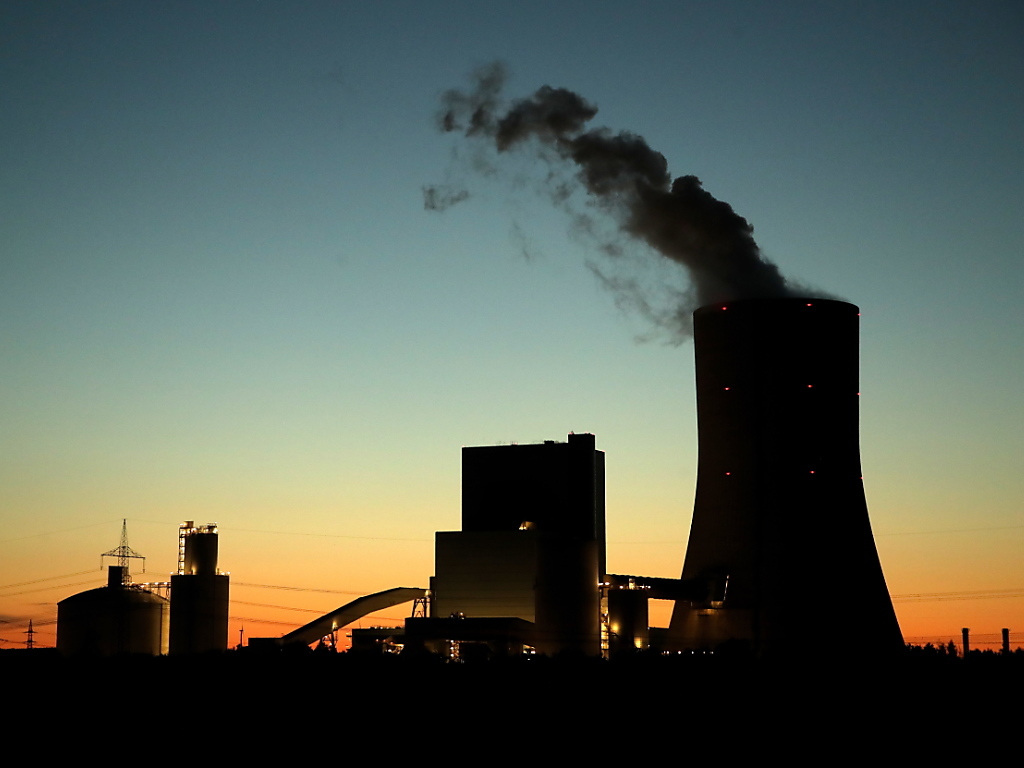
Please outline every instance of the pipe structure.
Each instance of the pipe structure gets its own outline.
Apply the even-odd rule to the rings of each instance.
[[[278,638],[250,638],[250,646],[306,646],[344,627],[373,612],[425,597],[429,593],[424,588],[403,588],[399,587],[360,597]]]

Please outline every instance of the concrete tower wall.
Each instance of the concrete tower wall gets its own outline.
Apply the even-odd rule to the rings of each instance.
[[[845,302],[815,299],[743,300],[701,308],[694,315],[699,451],[698,477],[693,519],[682,579],[704,579],[709,592],[703,602],[677,602],[669,631],[674,643],[681,647],[714,647],[729,641],[751,646],[758,653],[788,652],[813,645],[858,641],[878,650],[901,648],[902,641],[873,541],[864,494],[859,455],[858,308]]]

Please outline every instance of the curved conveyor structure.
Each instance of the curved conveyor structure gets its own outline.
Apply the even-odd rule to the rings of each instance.
[[[276,640],[276,644],[281,646],[298,645],[308,645],[357,620],[373,612],[425,597],[428,590],[421,588],[409,588],[397,587],[358,598],[287,634]]]

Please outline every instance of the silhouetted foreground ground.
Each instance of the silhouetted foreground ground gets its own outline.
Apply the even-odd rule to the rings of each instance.
[[[219,734],[230,725],[231,739],[249,744],[302,732],[322,746],[336,738],[384,741],[387,748],[416,744],[417,737],[436,747],[503,735],[502,740],[544,732],[559,742],[578,738],[588,755],[608,738],[671,736],[741,740],[755,733],[791,740],[808,729],[853,739],[848,748],[891,734],[951,732],[984,724],[988,745],[1001,717],[1019,712],[1019,692],[1024,681],[1024,654],[973,654],[966,659],[918,651],[884,663],[851,656],[808,662],[798,659],[769,663],[744,658],[639,656],[606,662],[588,659],[521,659],[450,665],[430,658],[362,657],[345,654],[257,655],[238,653],[192,658],[63,659],[50,650],[0,651],[0,675],[9,699],[23,715],[62,713],[60,717],[98,725],[132,712],[161,713],[157,719],[183,717],[200,731],[211,716]]]

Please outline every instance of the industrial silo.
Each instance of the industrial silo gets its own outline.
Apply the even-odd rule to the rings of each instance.
[[[218,533],[216,524],[196,526],[189,520],[179,527],[179,572],[171,577],[171,594],[172,606],[170,626],[170,653],[176,655],[223,651],[227,649],[228,633],[229,577],[217,570],[218,549]]]
[[[146,590],[125,584],[122,566],[109,566],[107,586],[82,592],[58,602],[58,623],[57,646],[62,655],[79,655],[110,656],[124,654],[162,655],[168,652],[168,627],[169,603],[167,599]]]

